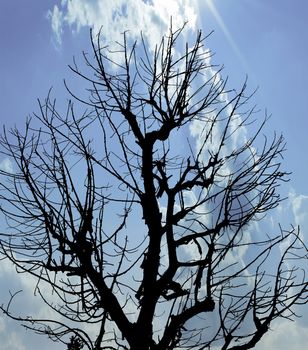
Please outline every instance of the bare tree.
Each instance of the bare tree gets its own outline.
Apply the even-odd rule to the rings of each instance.
[[[27,327],[64,343],[70,348],[151,350],[180,349],[208,349],[212,348],[242,350],[254,347],[276,318],[293,319],[296,305],[305,303],[307,296],[307,284],[302,266],[307,260],[307,251],[297,229],[284,230],[280,228],[274,235],[256,230],[256,222],[264,218],[268,211],[278,206],[281,200],[277,190],[288,174],[280,169],[281,155],[284,149],[283,137],[276,135],[270,140],[261,135],[266,120],[253,123],[255,111],[246,92],[246,82],[239,91],[227,89],[226,81],[221,78],[221,70],[210,65],[210,53],[204,46],[205,37],[199,31],[193,44],[184,46],[180,55],[182,29],[171,30],[151,52],[142,36],[139,44],[131,43],[125,34],[116,51],[101,45],[101,34],[92,39],[92,54],[83,53],[86,65],[84,72],[75,64],[70,69],[87,84],[88,98],[79,97],[67,87],[76,104],[69,102],[65,113],[60,113],[50,95],[39,106],[39,112],[26,122],[25,130],[4,130],[1,140],[1,153],[13,162],[13,172],[1,171],[1,212],[7,220],[7,230],[1,234],[1,251],[16,267],[18,271],[37,277],[36,292],[55,313],[54,319],[38,319],[34,316],[13,314],[10,305],[1,305],[7,315],[20,321]],[[43,294],[45,284],[50,287],[54,295]],[[80,112],[80,104],[86,106],[86,111]]]

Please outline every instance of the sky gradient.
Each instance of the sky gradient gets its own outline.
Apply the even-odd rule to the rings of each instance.
[[[306,104],[308,100],[308,71],[307,67],[308,49],[308,4],[306,0],[193,0],[113,1],[101,0],[45,1],[29,0],[0,0],[0,100],[1,106],[0,123],[8,128],[15,125],[22,128],[27,117],[37,110],[37,98],[44,98],[52,86],[52,95],[58,99],[60,105],[65,103],[68,97],[62,80],[74,81],[67,66],[72,63],[73,57],[81,61],[81,51],[89,49],[89,27],[96,30],[102,26],[105,35],[110,41],[119,39],[123,30],[129,30],[132,38],[138,38],[141,29],[149,41],[149,45],[154,47],[166,30],[172,14],[174,27],[182,25],[188,19],[187,36],[192,35],[199,27],[205,33],[213,32],[206,44],[215,54],[211,62],[224,65],[223,75],[229,77],[228,87],[239,89],[247,75],[249,91],[259,88],[253,98],[260,110],[260,119],[267,113],[272,115],[264,131],[270,136],[276,131],[283,134],[287,143],[283,168],[291,172],[290,179],[280,191],[287,198],[276,211],[269,214],[276,230],[279,222],[285,225],[300,225],[302,234],[307,243],[308,227],[308,187],[307,183],[308,119]],[[308,315],[291,323],[278,321],[255,349],[303,350],[308,341]],[[8,301],[9,295],[8,290],[23,289],[25,294],[19,296],[15,310],[34,310],[37,314],[48,315],[48,310],[32,296],[35,280],[17,275],[8,263],[0,262],[0,303]],[[46,339],[24,331],[14,322],[0,315],[0,350],[29,350],[43,348],[47,350],[64,349],[61,345],[51,343]],[[0,158],[0,167],[8,169],[10,165],[4,158]],[[301,311],[307,314],[307,307]]]

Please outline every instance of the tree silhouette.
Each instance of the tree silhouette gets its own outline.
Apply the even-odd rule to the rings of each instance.
[[[260,122],[254,121],[256,110],[250,106],[250,95],[246,95],[246,81],[239,91],[228,89],[219,69],[210,64],[211,53],[204,46],[205,37],[199,31],[193,44],[181,45],[182,29],[171,30],[153,50],[148,49],[145,38],[132,44],[125,33],[116,50],[111,50],[101,44],[101,32],[96,38],[91,35],[92,52],[83,54],[86,65],[82,71],[75,63],[69,68],[85,83],[88,95],[77,94],[66,86],[76,104],[69,100],[65,114],[60,112],[50,96],[39,102],[39,111],[26,124],[24,132],[16,128],[2,133],[1,153],[12,161],[14,172],[1,171],[1,212],[7,220],[7,230],[1,234],[1,252],[18,270],[37,278],[35,291],[54,312],[54,318],[41,319],[13,314],[10,304],[1,307],[8,316],[23,322],[25,326],[66,344],[69,349],[104,349],[159,350],[183,348],[208,349],[213,346],[223,350],[242,350],[254,347],[277,317],[291,319],[296,316],[294,306],[306,303],[307,285],[301,265],[307,258],[307,251],[297,229],[284,230],[280,227],[274,236],[256,229],[256,222],[264,219],[268,211],[278,206],[281,200],[277,190],[288,174],[279,168],[285,140],[276,134],[271,140],[261,135],[267,118]],[[53,295],[43,292],[47,284]],[[80,105],[86,106],[82,113]]]

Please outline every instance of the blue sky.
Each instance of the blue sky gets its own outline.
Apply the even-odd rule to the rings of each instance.
[[[173,0],[167,1],[117,0],[113,1],[101,0],[45,1],[31,0],[0,0],[0,116],[1,125],[22,127],[27,116],[37,109],[36,98],[43,98],[47,95],[49,88],[53,86],[53,94],[62,105],[67,97],[63,84],[63,78],[73,81],[67,66],[74,56],[81,59],[81,51],[89,49],[89,25],[97,29],[102,25],[107,37],[117,39],[122,31],[129,28],[132,37],[138,37],[141,28],[149,38],[150,46],[161,38],[172,14],[175,25],[189,19],[188,34],[200,28],[206,33],[214,30],[206,45],[214,52],[213,63],[224,64],[224,76],[229,76],[229,88],[239,88],[248,74],[248,85],[251,91],[259,87],[253,101],[260,107],[260,116],[267,110],[272,116],[265,130],[270,136],[275,130],[284,134],[287,144],[283,168],[292,172],[289,182],[282,189],[283,194],[289,196],[278,211],[272,215],[275,222],[301,224],[303,236],[308,234],[308,187],[307,183],[308,121],[307,109],[308,93],[308,71],[307,67],[308,51],[308,4],[306,0]],[[308,341],[308,321],[307,317],[292,324],[282,323],[274,327],[275,332],[270,333],[257,348],[302,350]],[[26,350],[40,348],[39,344],[47,350],[62,348],[27,332],[23,332],[12,322],[0,317],[0,350]],[[7,290],[22,287],[30,296],[33,283],[15,275],[11,267],[0,265],[1,300],[8,297]],[[32,307],[40,313],[48,312],[34,300]],[[6,167],[5,159],[0,159],[0,166]],[[27,308],[22,301],[19,308]]]

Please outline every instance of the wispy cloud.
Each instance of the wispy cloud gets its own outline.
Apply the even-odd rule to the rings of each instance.
[[[1,336],[1,350],[26,350],[26,348],[22,342],[21,338],[19,337],[18,333],[14,332],[4,333],[0,332]]]
[[[9,160],[11,159],[6,158],[4,159],[0,162],[0,170],[2,170],[9,173],[13,173],[13,165],[11,161]]]
[[[301,225],[299,226],[307,227],[308,221],[308,195],[300,194],[296,194],[294,190],[291,190],[289,194],[289,201],[291,206],[292,212],[294,216],[296,226],[297,225]]]
[[[262,342],[257,345],[255,350],[269,349],[290,350],[288,349],[297,350],[303,350],[308,342],[308,336],[307,327],[300,326],[298,322],[291,324],[287,321],[282,321],[267,333],[264,338]]]
[[[123,31],[128,30],[130,37],[134,39],[139,37],[141,29],[148,42],[150,47],[154,47],[161,37],[168,29],[171,16],[175,28],[182,26],[185,21],[188,21],[187,29],[191,29],[195,27],[197,18],[196,5],[197,1],[181,0],[159,0],[153,1],[131,0],[128,5],[126,0],[103,1],[83,0],[62,0],[60,8],[56,4],[48,14],[56,41],[61,44],[64,27],[68,27],[72,31],[78,33],[82,27],[93,27],[96,32],[103,26],[103,34],[107,43],[121,40]]]
[[[48,11],[47,16],[48,19],[50,19],[52,30],[54,34],[56,43],[57,45],[61,45],[62,43],[62,37],[63,29],[62,31],[63,19],[63,14],[62,12],[56,4],[53,9],[53,10]]]

